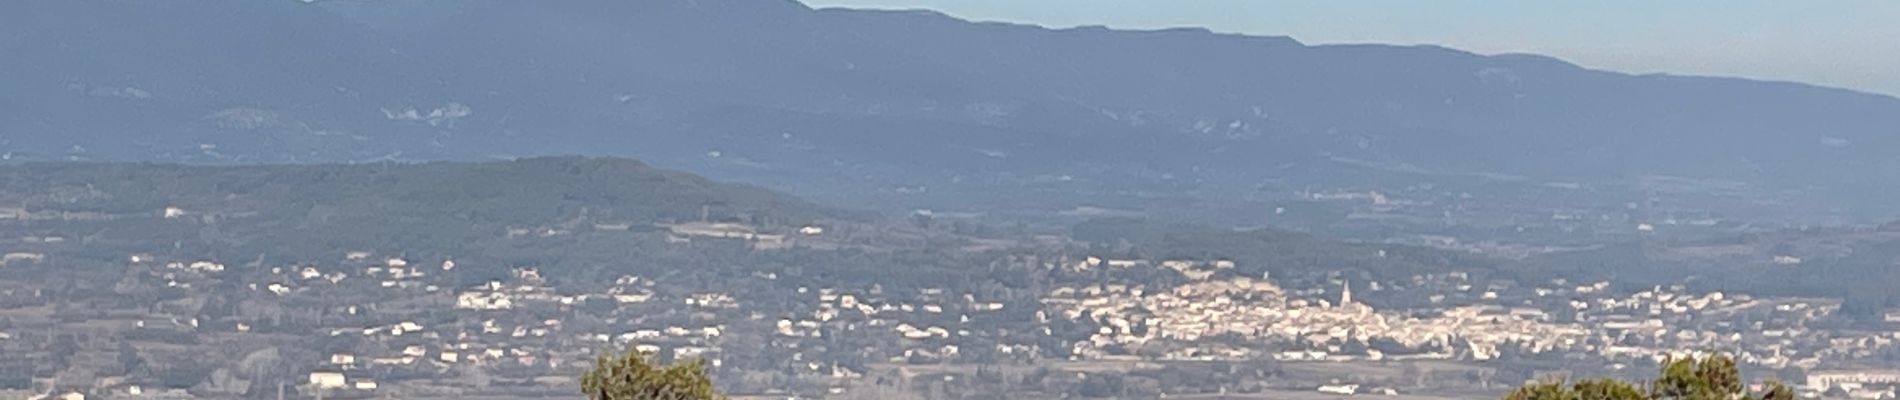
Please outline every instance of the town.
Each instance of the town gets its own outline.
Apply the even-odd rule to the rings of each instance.
[[[1331,271],[1280,276],[1237,260],[1119,258],[1078,243],[1050,239],[1040,244],[971,252],[954,258],[997,281],[835,279],[762,270],[718,277],[689,274],[624,274],[605,279],[571,279],[534,265],[480,266],[448,256],[425,259],[394,253],[346,251],[323,263],[231,266],[246,261],[130,254],[97,272],[70,279],[60,259],[34,253],[10,253],[0,285],[0,386],[23,398],[185,398],[293,395],[326,398],[452,398],[480,395],[559,398],[570,394],[580,371],[603,353],[630,348],[671,360],[704,359],[740,398],[964,398],[975,393],[1041,393],[1153,398],[1206,394],[1456,397],[1486,393],[1561,371],[1615,374],[1643,370],[1664,360],[1711,351],[1731,352],[1746,368],[1804,384],[1808,395],[1891,396],[1896,373],[1875,367],[1892,357],[1900,329],[1873,330],[1839,321],[1839,300],[1691,291],[1682,286],[1619,288],[1608,282],[1519,282],[1448,270],[1380,281]],[[759,255],[790,256],[843,251],[831,232],[874,228],[806,225],[777,232],[740,224],[685,223],[642,230],[614,224],[591,225],[580,231],[512,229],[513,240],[539,240],[551,235],[608,236],[680,248],[715,246]],[[1201,375],[1193,380],[1159,379],[1172,373]]]

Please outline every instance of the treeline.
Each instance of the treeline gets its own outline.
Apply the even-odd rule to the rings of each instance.
[[[1500,260],[1463,252],[1402,245],[1354,243],[1322,238],[1300,233],[1268,228],[1250,231],[1225,230],[1196,225],[1157,222],[1135,219],[1099,219],[1073,227],[1073,236],[1077,239],[1097,244],[1099,254],[1119,255],[1157,260],[1171,259],[1210,260],[1224,259],[1236,261],[1240,274],[1255,276],[1270,272],[1277,276],[1331,272],[1387,280],[1405,279],[1420,274],[1458,271],[1472,273],[1481,279],[1490,274],[1512,273],[1510,265]]]
[[[655,168],[631,159],[557,157],[501,162],[384,163],[340,165],[197,166],[143,163],[33,163],[0,167],[0,206],[54,217],[31,222],[37,230],[89,236],[94,251],[113,249],[134,250],[156,242],[209,255],[264,254],[285,259],[331,257],[344,249],[393,252],[421,249],[451,253],[480,248],[518,228],[538,233],[591,229],[593,223],[626,224],[651,228],[651,224],[705,219],[763,225],[798,225],[821,219],[858,217],[842,211],[826,209],[789,196],[755,187],[714,182],[695,175]]]
[[[1737,292],[1757,295],[1832,298],[1843,299],[1841,313],[1854,319],[1878,320],[1889,310],[1900,308],[1900,294],[1889,289],[1900,286],[1900,239],[1885,231],[1862,231],[1834,229],[1739,235],[1723,239],[1695,242],[1658,241],[1613,244],[1585,251],[1550,254],[1519,262],[1523,274],[1588,281],[1608,280],[1625,289],[1684,284],[1693,290]],[[1706,259],[1688,259],[1670,255],[1679,249],[1740,247],[1751,249],[1753,258],[1713,257]],[[1772,256],[1796,256],[1799,264],[1785,265],[1773,263]],[[1827,251],[1801,251],[1818,245],[1827,247]]]

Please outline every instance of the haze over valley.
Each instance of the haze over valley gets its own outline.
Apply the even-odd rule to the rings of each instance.
[[[1440,46],[1327,45],[1190,28],[1144,31],[971,22],[928,11],[818,9],[787,0],[363,1],[116,1],[0,2],[0,198],[0,398],[570,398],[602,352],[634,349],[666,362],[704,360],[719,391],[740,399],[1494,398],[1549,376],[1642,377],[1674,357],[1720,351],[1748,375],[1775,379],[1815,398],[1892,398],[1900,361],[1900,205],[1900,98],[1793,82],[1597,71],[1538,54],[1483,55]]]

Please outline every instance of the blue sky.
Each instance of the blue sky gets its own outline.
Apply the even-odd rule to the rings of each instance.
[[[1639,73],[1656,72],[1797,81],[1900,96],[1900,0],[1668,0],[972,0],[805,0],[814,7],[929,9],[968,19],[1030,23],[1054,27],[1098,25],[1132,29],[1198,26],[1224,32],[1291,36],[1309,44],[1352,43],[1435,44],[1483,53],[1525,52],[1556,56],[1589,67]]]

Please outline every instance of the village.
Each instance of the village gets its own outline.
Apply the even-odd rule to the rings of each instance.
[[[927,285],[900,289],[879,284],[840,286],[760,272],[732,281],[691,283],[630,274],[597,283],[567,280],[532,266],[509,266],[505,275],[477,279],[452,258],[413,260],[400,255],[351,250],[329,264],[234,267],[214,259],[165,259],[147,254],[127,255],[110,290],[126,296],[160,292],[156,301],[74,316],[31,282],[0,280],[0,344],[9,354],[0,364],[0,385],[24,397],[73,399],[238,397],[280,391],[321,398],[450,397],[478,392],[526,397],[563,397],[595,357],[624,348],[671,360],[704,360],[740,394],[840,399],[879,387],[941,387],[959,377],[976,382],[983,370],[954,368],[959,365],[1099,371],[1101,366],[1209,362],[1275,365],[1280,378],[1146,389],[1156,395],[1302,389],[1340,395],[1400,394],[1418,390],[1394,382],[1422,378],[1288,373],[1304,365],[1468,365],[1480,369],[1465,389],[1478,390],[1536,377],[1537,370],[1499,374],[1523,361],[1560,359],[1613,372],[1645,369],[1663,360],[1710,351],[1731,352],[1747,367],[1806,383],[1809,395],[1890,396],[1895,374],[1864,366],[1891,349],[1900,332],[1822,328],[1839,303],[1828,299],[1768,298],[1718,292],[1695,293],[1678,286],[1620,290],[1605,282],[1479,280],[1460,272],[1424,274],[1397,281],[1355,281],[1338,276],[1300,278],[1307,286],[1287,288],[1275,277],[1242,275],[1236,261],[1122,259],[1084,254],[1009,257],[1004,264],[1070,278],[1039,292]],[[787,248],[800,238],[825,235],[820,226],[769,235],[747,226],[697,224],[664,228],[656,238],[677,245],[698,241],[734,241],[759,252]],[[227,357],[231,362],[199,365],[201,376],[155,370],[189,365],[180,358]],[[32,269],[46,260],[28,255],[9,255],[8,268]],[[1115,274],[1136,272],[1151,278],[1122,281]]]

